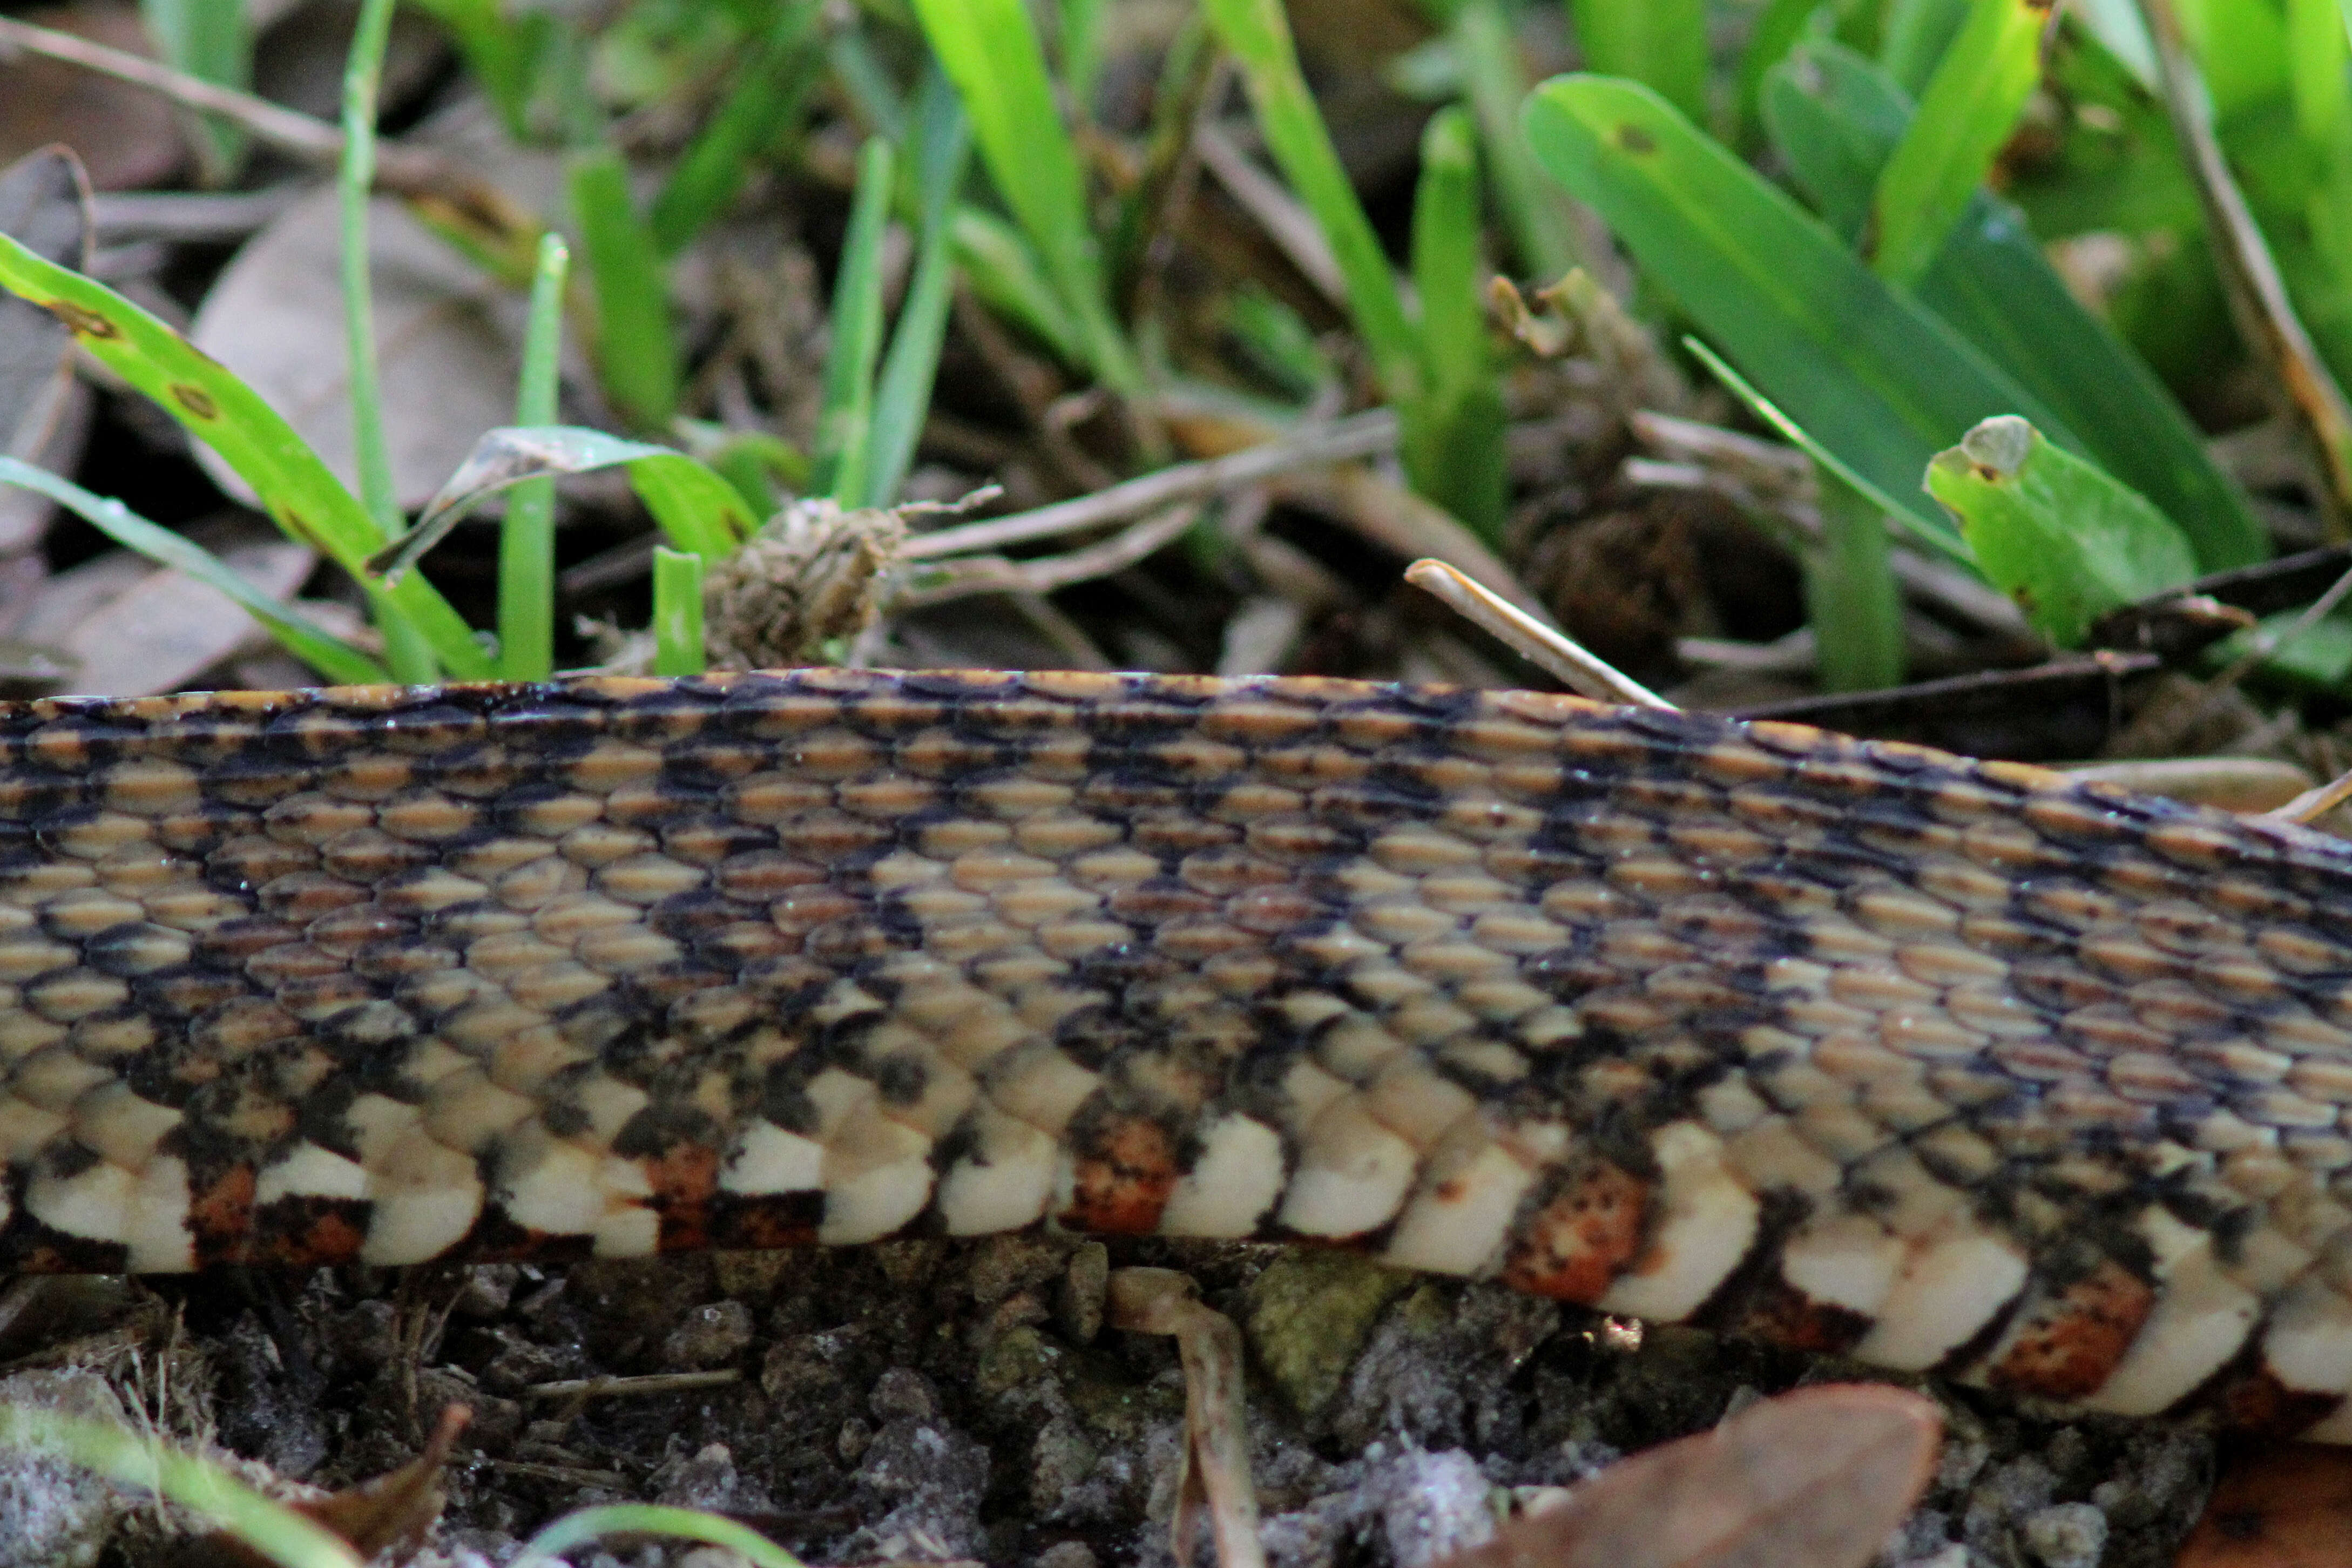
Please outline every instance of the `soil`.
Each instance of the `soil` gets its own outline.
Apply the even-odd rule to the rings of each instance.
[[[305,1279],[257,1271],[188,1280],[52,1282],[2,1346],[17,1356],[0,1397],[156,1418],[173,1435],[247,1460],[246,1478],[342,1489],[410,1459],[446,1403],[475,1413],[446,1477],[447,1508],[425,1563],[496,1565],[557,1514],[598,1502],[651,1500],[709,1510],[747,1521],[814,1563],[963,1560],[1066,1567],[1168,1563],[1185,1394],[1174,1342],[1103,1327],[1107,1271],[1136,1264],[1182,1268],[1242,1328],[1249,1350],[1251,1464],[1275,1568],[1419,1568],[1488,1536],[1499,1513],[1639,1447],[1703,1427],[1752,1398],[1862,1369],[1685,1330],[1642,1328],[1489,1286],[1401,1275],[1346,1255],[1265,1247],[1025,1237],[577,1265],[323,1270]],[[2189,1428],[2127,1420],[2040,1421],[1990,1395],[1927,1385],[1948,1412],[1945,1455],[1931,1490],[1880,1557],[1886,1568],[2153,1568],[2169,1562],[2210,1490],[2216,1439]],[[0,1564],[78,1562],[136,1568],[187,1563],[184,1523],[40,1461],[0,1471]],[[574,1557],[582,1564],[717,1568],[738,1560],[713,1548],[625,1541]],[[593,1378],[655,1380],[579,1393]]]

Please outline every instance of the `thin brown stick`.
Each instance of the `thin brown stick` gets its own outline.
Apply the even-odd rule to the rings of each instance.
[[[1540,622],[1451,565],[1432,558],[1414,562],[1405,572],[1407,581],[1425,591],[1582,695],[1599,701],[1673,710],[1675,706],[1599,658],[1562,633]]]
[[[1132,1268],[1113,1271],[1108,1281],[1108,1322],[1129,1331],[1173,1336],[1178,1342],[1186,1394],[1185,1446],[1180,1460],[1179,1497],[1171,1524],[1173,1555],[1180,1568],[1192,1568],[1201,1525],[1206,1522],[1220,1568],[1264,1568],[1266,1560],[1258,1536],[1259,1510],[1251,1474],[1240,1331],[1231,1320],[1202,1304],[1191,1278],[1165,1268]]]
[[[2171,752],[2217,706],[2222,698],[2265,661],[2322,621],[2352,595],[2352,571],[2347,571],[2294,620],[2275,633],[2256,631],[2239,658],[2179,705],[2140,714],[2116,744],[2125,752],[2159,755]]]
[[[730,1368],[709,1371],[608,1376],[546,1382],[524,1388],[526,1399],[564,1399],[633,1396],[701,1390],[730,1385],[742,1381],[741,1370]]]
[[[19,51],[66,63],[153,91],[184,107],[226,119],[273,148],[310,163],[331,169],[341,158],[344,138],[340,127],[251,94],[208,82],[134,53],[12,18],[0,16],[0,60]],[[378,187],[404,195],[441,196],[475,211],[504,216],[512,205],[487,184],[436,151],[384,140],[377,145],[375,180]]]
[[[2189,168],[2215,244],[2219,268],[2239,329],[2273,371],[2320,450],[2333,495],[2327,510],[2331,540],[2347,538],[2345,518],[2352,510],[2352,407],[2299,320],[2278,268],[2227,164],[2213,128],[2203,79],[2188,50],[2171,0],[2138,0],[2157,52],[2161,88],[2184,161]]]
[[[1323,426],[1307,428],[1218,458],[1171,466],[1072,500],[1027,511],[912,537],[901,552],[901,559],[922,559],[993,550],[1129,519],[1176,501],[1208,496],[1304,468],[1323,466],[1391,451],[1397,439],[1395,416],[1387,409],[1376,409]]]
[[[2307,826],[2312,826],[2352,799],[2352,773],[2346,773],[2324,785],[2308,791],[2263,815],[2272,819]]]
[[[1346,282],[1336,258],[1318,222],[1289,189],[1260,168],[1219,124],[1205,121],[1195,129],[1192,144],[1202,166],[1214,175],[1230,196],[1253,216],[1291,264],[1328,300],[1344,309],[1349,302]]]
[[[1198,501],[1179,501],[1099,543],[1059,555],[1016,563],[998,555],[959,556],[932,569],[944,574],[937,580],[908,587],[892,595],[888,607],[894,613],[985,593],[1043,594],[1126,569],[1171,542],[1196,520],[1202,506]]]

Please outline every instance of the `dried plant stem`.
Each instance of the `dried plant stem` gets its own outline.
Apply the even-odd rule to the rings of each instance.
[[[1165,1268],[1129,1268],[1109,1276],[1108,1322],[1129,1331],[1172,1336],[1178,1341],[1186,1392],[1185,1447],[1180,1465],[1179,1499],[1171,1526],[1175,1562],[1182,1568],[1192,1565],[1199,1527],[1206,1520],[1219,1568],[1264,1568],[1265,1559],[1258,1536],[1259,1513],[1250,1470],[1240,1331],[1231,1320],[1200,1303],[1191,1278]]]
[[[1547,626],[1452,566],[1434,559],[1415,561],[1405,572],[1406,580],[1430,594],[1581,695],[1601,701],[1672,710],[1675,706],[1613,668],[1556,629]]]
[[[730,1368],[712,1371],[610,1376],[553,1381],[529,1385],[522,1393],[530,1399],[561,1399],[639,1396],[702,1390],[731,1385],[743,1380],[741,1370]]]
[[[325,169],[338,165],[345,154],[344,134],[337,126],[247,92],[223,87],[174,69],[140,55],[10,17],[0,16],[0,59],[19,51],[63,62],[152,90],[184,107],[228,120],[274,149]],[[436,151],[412,146],[381,142],[376,151],[374,175],[379,187],[405,195],[437,195],[481,211],[502,212],[509,204],[490,186]]]
[[[1035,595],[1127,569],[1174,541],[1198,518],[1202,504],[1197,501],[1179,501],[1100,543],[1084,549],[1033,561],[1013,562],[997,555],[961,556],[929,570],[942,574],[941,579],[905,589],[892,595],[889,607],[895,613],[983,593],[998,592]]]
[[[2201,76],[2189,53],[2172,0],[2138,0],[2157,51],[2162,91],[2184,161],[2190,169],[2215,246],[2217,260],[2239,329],[2275,375],[2319,448],[2328,477],[2332,503],[2327,509],[2331,539],[2347,537],[2346,518],[2352,510],[2352,405],[2325,363],[2301,321],[2263,235],[2228,167],[2214,129]]]
[[[2260,665],[2323,620],[2352,594],[2352,571],[2346,572],[2293,621],[2274,634],[2263,631],[2253,634],[2245,651],[2184,702],[2141,714],[2114,744],[2114,750],[2128,754],[2161,755],[2172,752],[2229,693]]]
[[[1128,520],[1177,501],[1205,497],[1301,468],[1356,459],[1393,449],[1398,436],[1395,416],[1387,409],[1376,409],[1326,425],[1302,429],[1267,442],[1214,458],[1175,465],[1068,500],[1027,511],[916,536],[899,552],[903,561],[994,550]]]
[[[1253,217],[1299,273],[1331,302],[1345,310],[1349,301],[1346,279],[1325,234],[1305,205],[1272,175],[1261,169],[1221,125],[1205,120],[1194,131],[1192,146],[1202,165],[1215,176],[1227,194]]]

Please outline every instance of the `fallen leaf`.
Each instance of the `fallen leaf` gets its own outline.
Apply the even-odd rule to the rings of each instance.
[[[300,1510],[334,1531],[352,1545],[362,1559],[373,1563],[386,1552],[394,1563],[404,1563],[423,1547],[446,1500],[440,1479],[457,1437],[470,1421],[471,1410],[461,1405],[445,1405],[418,1458],[395,1470],[315,1502],[296,1505]]]
[[[1489,1542],[1451,1558],[1447,1568],[1864,1568],[1906,1514],[1929,1479],[1940,1444],[1940,1417],[1932,1401],[1884,1384],[1854,1384],[1803,1389],[1760,1402],[1707,1431],[1634,1455],[1572,1490],[1559,1508],[1509,1522]]]
[[[15,635],[24,643],[56,653],[70,669],[65,682],[75,693],[130,697],[176,689],[246,644],[266,637],[249,616],[226,595],[175,571],[161,570],[129,551],[111,551],[41,584]],[[200,530],[197,536],[232,568],[274,598],[286,599],[307,578],[316,563],[315,552],[257,526],[219,534]]]
[[[370,258],[383,417],[395,490],[404,510],[420,506],[467,455],[482,430],[511,421],[524,304],[426,228],[395,198],[381,195],[370,203]],[[239,250],[199,307],[189,335],[195,345],[245,380],[284,416],[345,484],[356,489],[335,192],[324,186],[275,218]],[[194,455],[224,493],[253,505],[251,489],[206,447],[198,446]]]
[[[0,293],[0,455],[19,458],[57,473],[69,473],[78,466],[87,439],[92,406],[91,392],[70,374],[71,333],[54,315],[13,295]],[[61,146],[28,153],[0,174],[0,231],[51,261],[79,269],[87,264],[91,231],[90,205],[85,175],[73,153]],[[48,499],[20,489],[0,486],[0,557],[19,553],[37,543],[54,509]]]
[[[13,295],[0,294],[0,451],[26,458],[42,447],[60,405],[72,346],[72,332],[50,312]],[[53,146],[24,156],[0,173],[0,231],[47,259],[76,269],[86,266],[90,231],[89,194],[77,159],[66,149]]]
[[[94,188],[111,191],[149,187],[168,182],[186,163],[188,150],[175,110],[158,93],[58,61],[19,54],[0,66],[0,161],[10,160],[51,143],[64,142],[80,155]],[[16,19],[152,58],[155,53],[135,6],[109,0],[86,0],[80,4],[22,12]]]
[[[2175,1568],[2337,1568],[2352,1560],[2352,1449],[2297,1444],[2242,1454],[2227,1468],[2177,1559]]]
[[[446,1503],[441,1478],[456,1439],[471,1419],[471,1411],[462,1405],[446,1405],[418,1457],[391,1472],[325,1497],[294,1501],[289,1506],[342,1538],[363,1562],[399,1568],[421,1552]],[[194,1539],[174,1561],[183,1568],[268,1568],[272,1560],[222,1531]]]

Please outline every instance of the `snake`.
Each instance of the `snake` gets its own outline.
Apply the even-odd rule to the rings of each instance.
[[[1910,745],[1562,696],[1310,679],[812,669],[719,676],[31,700],[0,706],[0,1268],[137,1273],[497,1258],[548,1261],[1045,1229],[1349,1247],[1392,1265],[1948,1378],[2066,1412],[2215,1413],[2241,1427],[2352,1441],[2352,851],[2317,833]]]

